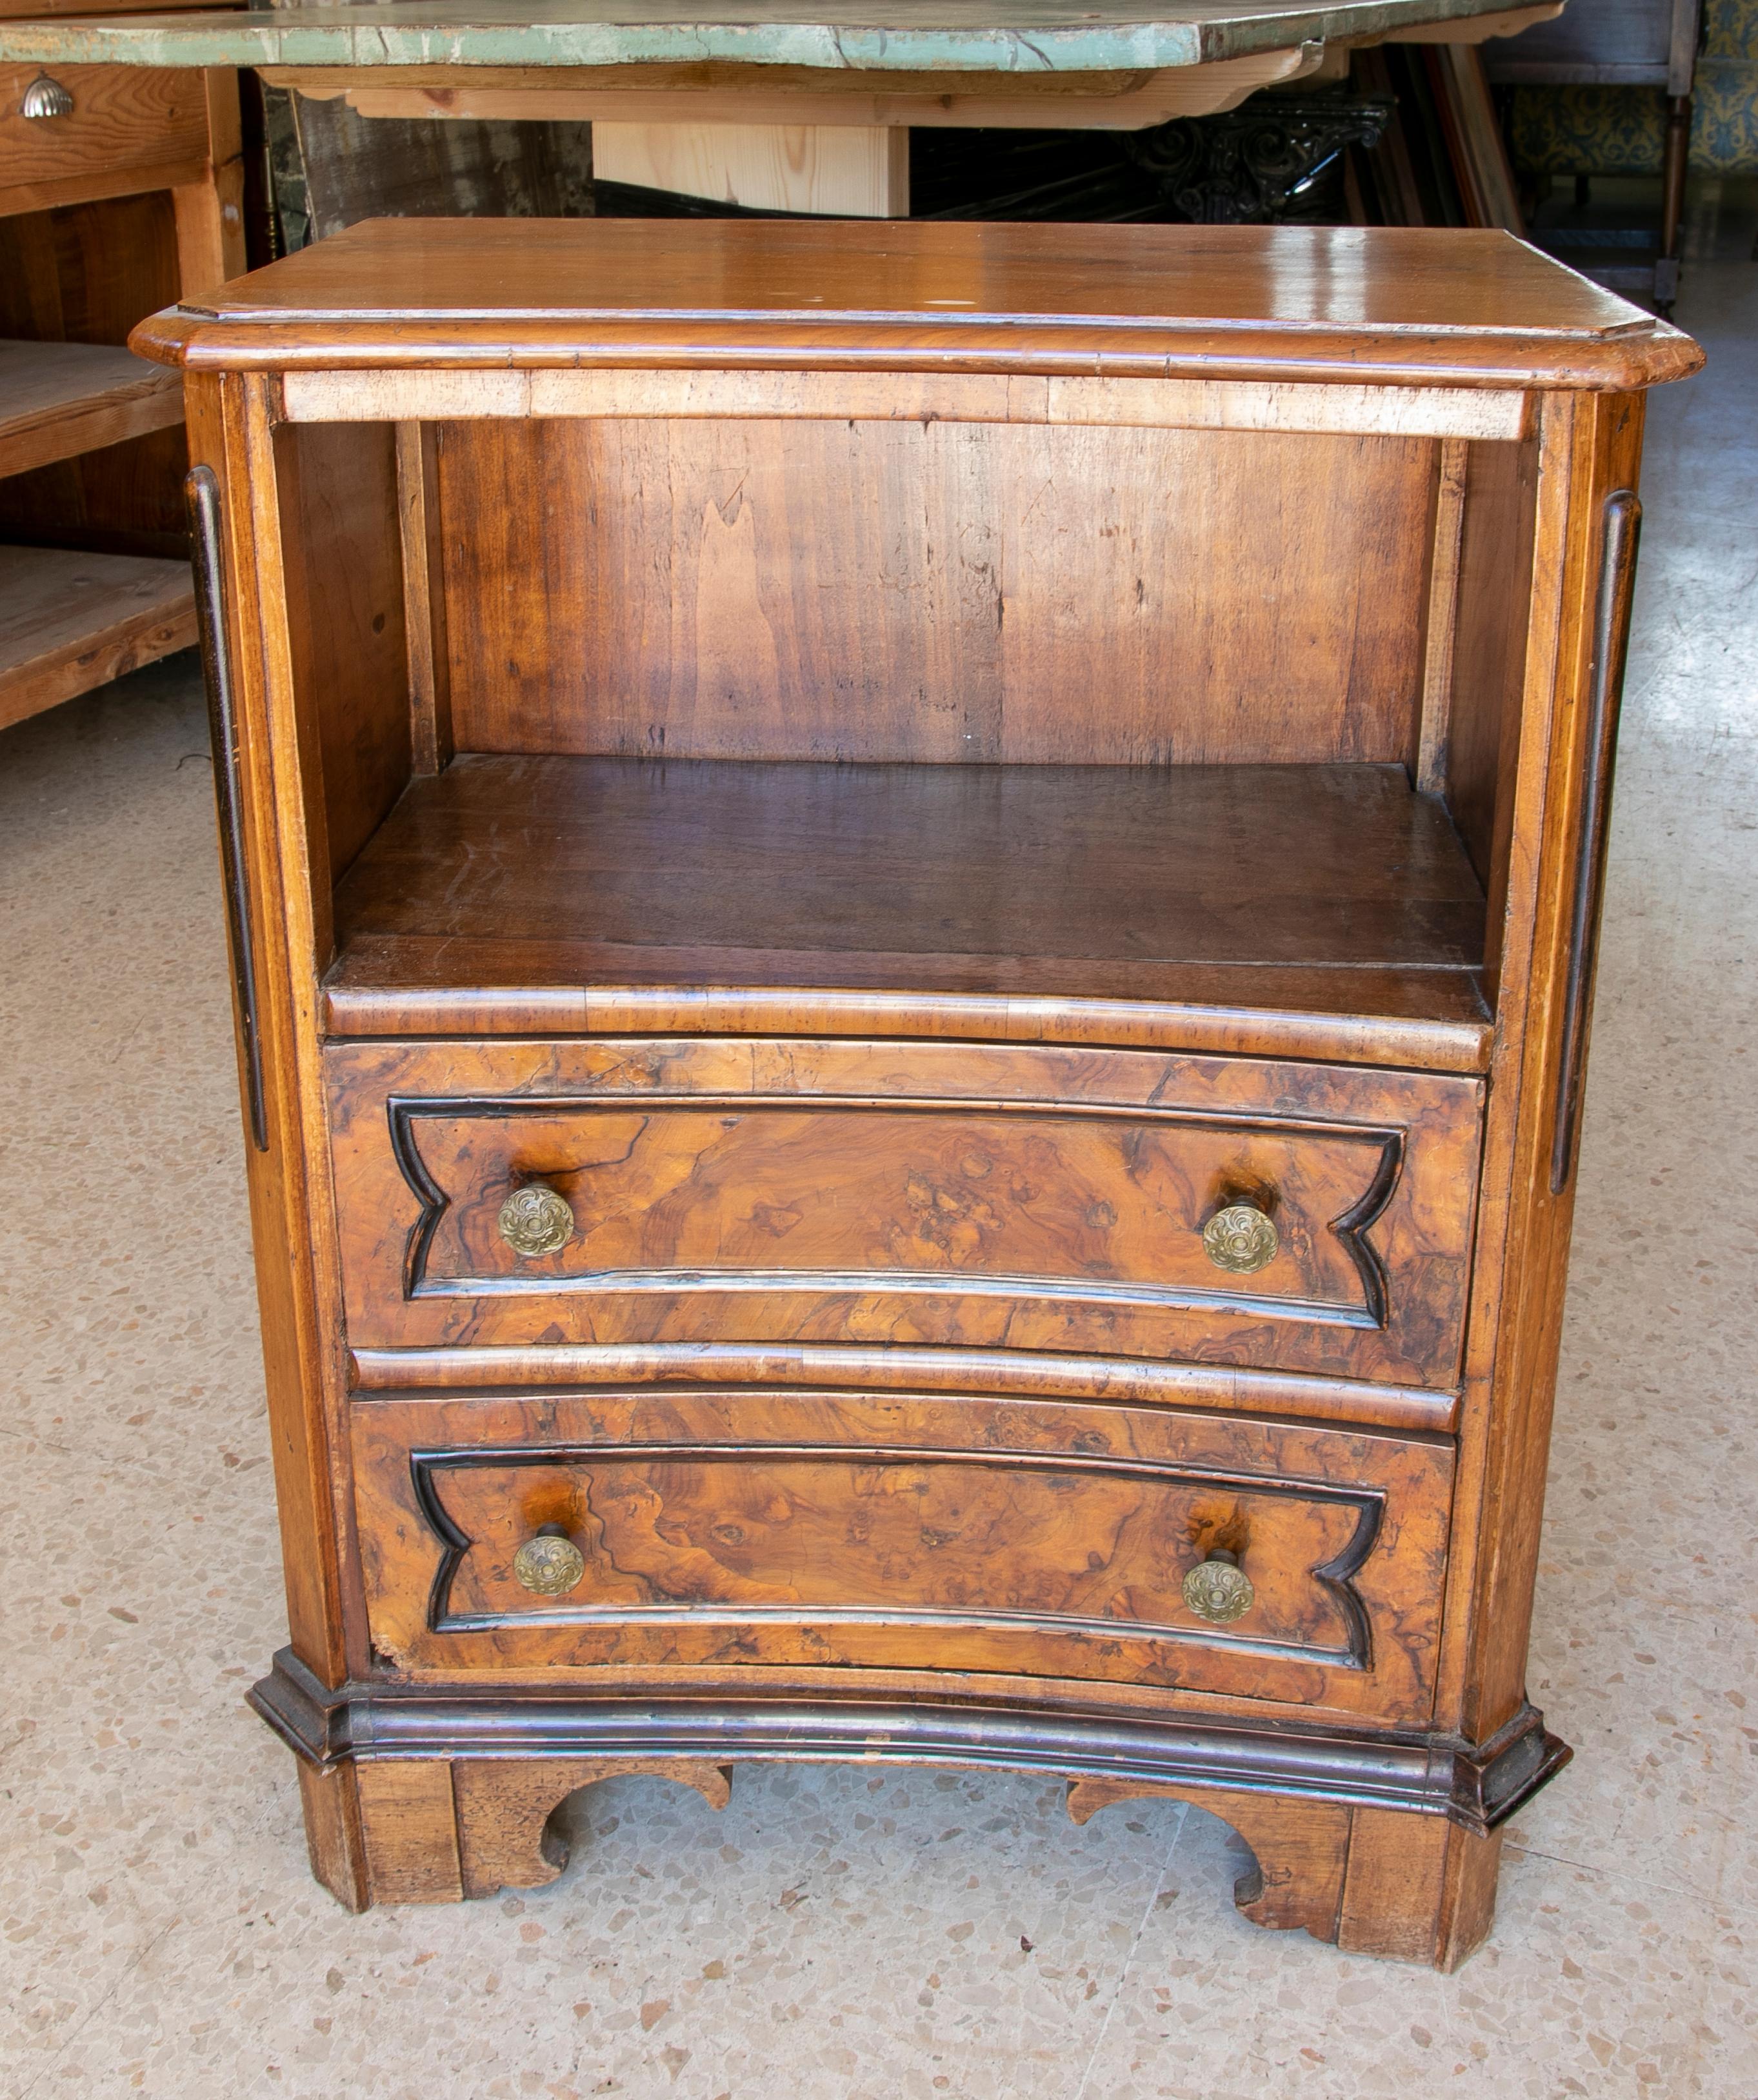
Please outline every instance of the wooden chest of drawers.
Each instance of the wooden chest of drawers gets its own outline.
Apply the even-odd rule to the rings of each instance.
[[[1566,1759],[1522,1684],[1634,528],[1642,388],[1694,367],[1686,339],[1500,236],[1303,230],[425,223],[363,227],[145,326],[136,346],[185,367],[292,1641],[253,1699],[298,1754],[315,1869],[344,1901],[447,1899],[552,1877],[544,1820],[570,1790],[613,1771],[660,1771],[720,1801],[739,1759],[878,1758],[1055,1771],[1077,1817],[1129,1794],[1180,1793],[1232,1821],[1263,1867],[1241,1907],[1355,1949],[1453,1965],[1489,1928],[1500,1822]]]

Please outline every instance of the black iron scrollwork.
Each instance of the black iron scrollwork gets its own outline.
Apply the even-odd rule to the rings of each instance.
[[[1377,143],[1393,112],[1389,99],[1255,96],[1237,110],[1196,118],[1179,119],[1143,132],[1121,135],[1119,141],[1133,165],[1157,184],[1162,202],[1196,223],[1252,224],[1276,220],[1350,144],[1369,149]]]

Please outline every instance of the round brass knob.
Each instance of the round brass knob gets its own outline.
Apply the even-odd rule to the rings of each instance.
[[[25,119],[38,121],[64,117],[72,114],[74,108],[73,96],[65,86],[45,73],[38,75],[25,89],[20,105],[20,115]]]
[[[561,1524],[544,1525],[519,1547],[514,1557],[513,1573],[520,1585],[539,1595],[560,1595],[575,1588],[586,1572],[584,1555]]]
[[[1234,1274],[1250,1274],[1263,1269],[1276,1258],[1279,1246],[1279,1236],[1272,1220],[1262,1210],[1248,1202],[1232,1203],[1215,1213],[1201,1229],[1205,1251],[1215,1265]]]
[[[1184,1603],[1194,1614],[1210,1623],[1226,1626],[1251,1610],[1255,1601],[1254,1586],[1238,1564],[1236,1555],[1218,1548],[1187,1572],[1182,1586]]]
[[[553,1189],[540,1182],[523,1185],[509,1196],[499,1212],[498,1228],[504,1240],[521,1258],[533,1259],[557,1252],[573,1237],[575,1228],[574,1215],[566,1201]]]

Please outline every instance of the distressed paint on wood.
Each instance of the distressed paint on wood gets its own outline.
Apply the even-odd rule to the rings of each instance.
[[[363,21],[351,8],[300,6],[262,14],[0,24],[0,57],[36,63],[86,60],[145,66],[622,65],[716,61],[870,71],[1007,76],[1195,65],[1316,40],[1372,37],[1427,23],[1504,11],[1501,0],[1338,0],[1328,6],[1262,8],[1112,0],[1099,18],[1056,0],[973,0],[936,10],[936,25],[908,10],[892,16],[861,0],[822,0],[816,7],[760,0],[722,22],[674,0],[645,10],[641,21],[619,20],[616,0],[528,0],[518,20],[486,18],[466,0],[390,0]]]

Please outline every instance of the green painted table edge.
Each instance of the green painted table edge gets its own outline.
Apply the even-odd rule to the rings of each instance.
[[[628,7],[608,0],[389,0],[381,5],[295,7],[259,11],[0,21],[0,61],[47,65],[98,63],[159,67],[587,67],[715,63],[807,67],[839,72],[936,72],[985,76],[998,86],[1010,76],[1180,68],[1505,10],[1510,0],[1333,0],[1333,4],[1295,7],[1272,0],[1214,6],[1115,7],[1101,19],[1042,0],[914,7],[906,0],[835,0],[816,7],[782,0],[751,0],[742,20],[659,3],[654,20],[613,20]],[[965,15],[963,24],[932,27],[922,16]]]

